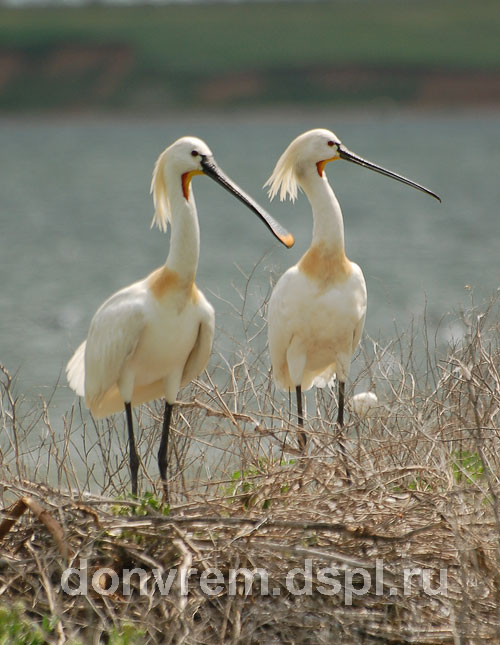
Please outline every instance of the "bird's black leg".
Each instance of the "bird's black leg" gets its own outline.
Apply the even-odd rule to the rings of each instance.
[[[302,404],[302,396],[301,385],[296,386],[297,410],[298,414],[298,422],[299,428],[303,428],[304,424]],[[299,431],[298,441],[300,449],[304,452],[306,448],[307,442],[307,436],[305,432]]]
[[[128,431],[129,443],[129,456],[132,487],[132,494],[137,498],[138,486],[138,478],[139,458],[137,453],[134,435],[131,403],[125,403],[125,407]]]
[[[158,460],[159,470],[163,488],[163,498],[165,502],[169,503],[169,496],[167,480],[167,460],[169,431],[172,411],[173,406],[166,401],[165,406],[161,440],[158,455]]]
[[[338,391],[338,410],[337,423],[339,427],[339,430],[342,434],[344,426],[344,416],[345,394],[345,383],[340,381],[339,380]],[[343,442],[343,435],[339,440],[339,445],[342,453],[344,457],[346,474],[347,478],[350,483],[351,480],[350,473],[347,464],[347,456],[345,446]]]
[[[338,412],[337,421],[338,425],[342,428],[344,424],[344,415],[345,393],[345,383],[340,381],[339,380],[338,391]]]

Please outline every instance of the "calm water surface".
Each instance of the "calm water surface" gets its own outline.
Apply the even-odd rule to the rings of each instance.
[[[206,177],[196,177],[193,183],[201,225],[201,254],[197,283],[216,307],[217,324],[238,338],[242,325],[231,313],[231,303],[239,303],[238,289],[244,289],[244,277],[258,262],[247,310],[259,308],[272,270],[276,276],[298,259],[310,242],[312,221],[309,206],[303,194],[295,204],[269,203],[262,187],[276,160],[292,138],[311,127],[329,127],[355,152],[428,186],[442,196],[442,205],[417,191],[348,163],[329,164],[327,171],[344,211],[347,255],[361,265],[367,282],[369,301],[366,330],[369,335],[390,339],[395,323],[402,329],[427,306],[427,319],[432,327],[471,298],[466,286],[474,288],[477,302],[489,297],[500,285],[498,242],[500,238],[500,114],[393,113],[333,113],[302,116],[186,116],[169,119],[99,120],[73,118],[61,121],[0,120],[0,361],[18,378],[17,389],[31,397],[50,396],[59,382],[54,400],[57,410],[68,408],[75,399],[65,385],[64,367],[73,350],[85,337],[92,314],[112,292],[144,276],[165,261],[169,237],[149,228],[152,212],[149,184],[153,163],[164,147],[183,134],[195,134],[208,141],[220,165],[295,235],[296,245],[290,252],[280,247],[257,218]],[[226,340],[218,348],[231,353]]]

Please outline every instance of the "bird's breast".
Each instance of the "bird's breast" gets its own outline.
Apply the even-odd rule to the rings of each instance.
[[[160,306],[157,302],[150,303],[147,318],[147,322],[135,352],[130,361],[130,366],[135,374],[136,383],[140,385],[165,378],[174,371],[182,372],[189,356],[194,346],[199,332],[200,320],[198,305],[189,298],[180,309],[172,297]]]
[[[353,332],[364,318],[366,311],[366,288],[362,272],[356,264],[351,263],[351,273],[348,279],[327,288],[310,278],[296,266],[288,270],[276,285],[270,300],[268,317],[270,346],[281,345],[285,346],[294,338],[300,338],[312,354],[317,355],[325,351],[332,352],[340,345],[352,344]]]
[[[277,283],[270,300],[270,324],[274,319],[287,319],[291,321],[298,320],[302,326],[305,320],[316,321],[321,326],[332,320],[344,318],[348,320],[357,319],[360,315],[364,315],[366,307],[366,287],[363,275],[359,266],[349,261],[350,272],[343,280],[339,280],[327,285],[318,281],[300,269],[300,263],[287,271]]]

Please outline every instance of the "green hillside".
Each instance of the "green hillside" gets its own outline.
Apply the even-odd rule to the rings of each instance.
[[[485,73],[486,83],[498,83],[500,64],[498,0],[444,0],[440,2],[429,0],[340,0],[331,2],[301,3],[258,3],[116,8],[111,7],[0,9],[0,109],[19,109],[101,105],[118,106],[184,105],[196,100],[209,104],[232,104],[242,102],[353,100],[387,96],[395,100],[412,100],[423,78],[433,74]]]

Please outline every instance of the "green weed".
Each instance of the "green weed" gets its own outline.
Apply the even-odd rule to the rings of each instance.
[[[170,506],[162,501],[162,500],[151,492],[145,492],[142,497],[138,499],[130,494],[126,498],[139,503],[135,505],[124,504],[118,503],[111,508],[112,514],[119,516],[144,516],[149,514],[153,511],[162,515],[167,516],[170,514]]]
[[[478,453],[465,450],[457,451],[452,454],[454,460],[452,463],[452,470],[454,478],[457,483],[465,483],[476,482],[483,476],[484,470],[484,465]]]
[[[10,645],[15,643],[15,645],[43,645],[47,642],[47,638],[55,629],[58,619],[47,615],[43,616],[41,627],[27,617],[22,604],[16,604],[11,607],[0,606],[0,645]]]
[[[231,483],[224,489],[224,496],[228,497],[247,496],[244,506],[246,508],[253,505],[255,501],[255,497],[259,490],[259,486],[262,482],[262,477],[269,473],[271,468],[275,468],[276,462],[270,462],[266,459],[260,459],[257,465],[252,465],[246,470],[238,470],[233,472],[231,476]],[[281,460],[278,467],[288,467],[295,463],[294,459],[288,460]],[[263,499],[262,504],[263,511],[271,507],[272,499]],[[289,484],[283,484],[279,489],[281,495],[286,494],[290,488]]]
[[[113,628],[109,634],[109,639],[108,641],[109,645],[139,645],[144,642],[145,630],[139,628],[129,624],[124,624],[117,628]]]

